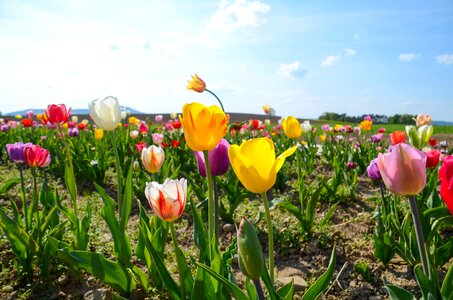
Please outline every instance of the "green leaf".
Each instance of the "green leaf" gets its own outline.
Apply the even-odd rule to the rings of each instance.
[[[131,164],[129,170],[126,181],[126,183],[124,191],[124,196],[121,210],[120,214],[120,221],[119,225],[121,230],[124,231],[126,230],[128,222],[132,207],[132,197],[133,199],[132,184],[133,164]]]
[[[250,300],[258,300],[258,297],[255,286],[251,283],[249,278],[246,278],[245,287],[247,291],[248,296]]]
[[[387,289],[392,300],[416,300],[415,296],[413,295],[408,291],[398,286],[391,284],[386,283],[385,286]]]
[[[302,300],[314,300],[318,298],[327,288],[333,276],[335,269],[336,258],[335,245],[332,250],[332,252],[328,266],[326,271],[316,280],[314,284],[309,287],[307,291],[303,294]]]
[[[452,299],[453,293],[453,264],[451,264],[446,275],[442,285],[441,291],[442,295],[444,298],[449,300]]]
[[[66,249],[58,250],[58,257],[68,265],[74,265],[85,270],[106,284],[110,286],[120,293],[120,294],[128,296],[135,288],[136,284],[127,269],[117,262],[109,260],[99,253],[84,251],[69,251]]]
[[[336,210],[337,207],[339,203],[339,201],[332,206],[323,218],[319,223],[319,226],[323,226],[327,224],[328,220],[329,221]]]
[[[198,262],[196,262],[197,266],[202,268],[207,272],[226,288],[230,291],[230,293],[234,296],[236,300],[248,300],[247,296],[240,288],[229,281],[212,269]]]
[[[200,250],[200,258],[203,263],[208,264],[210,263],[210,257],[208,243],[208,237],[207,233],[206,228],[202,220],[200,215],[193,202],[192,199],[189,199],[193,217],[194,227],[194,242]]]
[[[292,279],[292,281],[288,283],[279,289],[278,288],[277,293],[282,299],[283,300],[289,300],[293,299],[294,289],[294,282]]]
[[[296,217],[299,221],[300,222],[304,222],[305,219],[300,210],[300,208],[299,208],[288,201],[286,200],[284,200],[275,205],[287,211]]]
[[[69,193],[72,200],[72,201],[76,201],[77,192],[76,183],[75,181],[73,172],[71,170],[70,166],[66,164],[65,166],[65,170],[64,177],[66,187]]]
[[[11,178],[3,183],[0,187],[0,196],[5,194],[10,190],[16,186],[16,185],[20,183],[20,178]]]
[[[270,300],[280,300],[281,298],[274,288],[274,285],[267,270],[268,269],[264,269],[262,276],[261,274],[261,279],[262,279],[268,291]]]

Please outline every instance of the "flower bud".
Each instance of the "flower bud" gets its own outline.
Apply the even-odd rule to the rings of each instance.
[[[254,227],[250,222],[243,218],[241,221],[238,232],[238,237],[237,241],[238,249],[239,267],[242,273],[253,280],[259,279],[264,270],[264,260],[260,243]]]
[[[156,145],[151,145],[151,146],[147,148],[143,148],[141,155],[142,163],[146,170],[151,173],[158,173],[161,168],[163,164],[165,156],[164,154],[164,150],[160,147],[154,146]]]

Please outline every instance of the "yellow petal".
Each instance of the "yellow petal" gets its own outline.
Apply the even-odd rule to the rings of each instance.
[[[281,168],[286,158],[294,153],[297,149],[297,145],[288,149],[278,156],[275,162],[275,167],[277,173]]]

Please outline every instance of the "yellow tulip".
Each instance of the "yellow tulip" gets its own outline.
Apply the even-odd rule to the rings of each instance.
[[[292,116],[287,116],[282,122],[282,127],[285,134],[288,138],[292,138],[296,139],[300,137],[302,133],[302,127],[299,122],[296,118]]]
[[[226,134],[228,129],[228,121],[224,112],[217,106],[211,106],[207,107],[199,103],[194,102],[183,106],[182,115],[180,118],[184,131],[184,135],[188,146],[194,151],[208,151],[214,149],[220,141]]]
[[[191,80],[188,81],[188,84],[187,89],[190,89],[199,93],[201,93],[205,91],[206,87],[206,85],[204,81],[200,78],[199,78],[197,74],[196,74],[192,76]]]
[[[372,122],[373,121],[366,120],[362,121],[359,125],[359,126],[362,130],[369,131],[371,130]]]
[[[285,158],[293,154],[296,150],[298,146],[294,146],[288,149],[276,158],[274,145],[271,139],[264,137],[245,141],[240,145],[231,145],[228,152],[231,164],[237,176],[243,185],[250,191],[254,193],[262,193],[272,188],[276,181],[276,175],[277,173],[283,165]]]
[[[326,135],[324,134],[322,135],[319,136],[319,137],[322,142],[324,142],[326,139]]]
[[[132,125],[138,126],[140,124],[140,120],[138,118],[134,117],[130,117],[129,120],[129,124],[134,124]]]
[[[14,117],[17,119],[22,119],[22,115],[18,114]]]
[[[94,138],[97,140],[101,140],[103,138],[104,134],[104,133],[103,129],[96,129],[94,132]]]

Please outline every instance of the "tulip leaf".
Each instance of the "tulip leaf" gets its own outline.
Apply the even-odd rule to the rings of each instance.
[[[443,245],[439,246],[436,247],[434,256],[436,261],[436,265],[441,266],[442,266],[450,260],[453,256],[453,237],[450,237]]]
[[[67,164],[65,165],[65,169],[64,178],[66,187],[68,191],[73,202],[76,201],[77,191],[76,183],[75,180],[74,175],[69,165]]]
[[[58,250],[58,257],[68,265],[74,265],[85,270],[106,284],[113,288],[121,294],[128,296],[135,288],[136,284],[127,269],[117,262],[109,260],[99,253],[84,251],[70,251],[66,249]]]
[[[20,183],[20,178],[12,178],[10,179],[5,181],[0,187],[0,196],[5,194],[10,190],[16,186],[16,185]]]
[[[210,257],[208,244],[208,240],[206,228],[197,209],[196,208],[191,198],[189,196],[190,206],[192,211],[194,226],[194,242],[200,250],[200,258],[202,262],[208,264],[210,261]],[[188,194],[190,195],[190,191]]]
[[[127,225],[131,211],[132,207],[132,200],[133,196],[132,189],[132,180],[133,168],[133,164],[131,164],[129,170],[126,181],[126,184],[124,190],[124,196],[122,205],[120,213],[120,221],[119,225],[122,232],[126,230]]]
[[[328,220],[329,221],[336,210],[337,206],[338,206],[339,202],[337,202],[330,208],[326,214],[319,223],[319,226],[323,226],[327,224]]]
[[[279,289],[278,288],[277,293],[282,299],[283,300],[289,300],[293,299],[294,289],[294,282],[292,279],[292,281],[288,283]]]
[[[264,269],[262,274],[261,277],[268,291],[270,300],[280,300],[281,298],[274,288],[274,283],[273,283],[267,270],[268,269]]]
[[[248,296],[250,300],[258,300],[258,296],[254,285],[251,283],[249,278],[247,277],[245,282],[245,286]]]
[[[328,266],[326,271],[316,280],[314,284],[309,287],[307,291],[303,294],[302,300],[314,300],[318,298],[327,288],[333,276],[335,270],[336,258],[336,254],[335,247],[336,249],[335,245],[332,250],[332,252]]]
[[[236,300],[247,300],[249,299],[245,293],[238,287],[209,267],[202,264],[198,262],[196,262],[197,266],[202,268],[207,272],[226,288],[227,288],[230,293],[234,296]]]
[[[453,264],[451,264],[446,275],[442,285],[441,292],[443,297],[448,300],[453,299]]]
[[[389,293],[390,298],[393,300],[416,300],[415,296],[413,295],[408,291],[401,287],[391,284],[390,285],[384,277],[384,283],[386,288]]]

